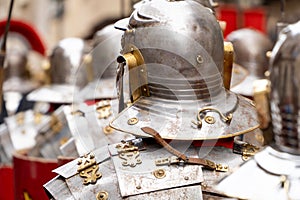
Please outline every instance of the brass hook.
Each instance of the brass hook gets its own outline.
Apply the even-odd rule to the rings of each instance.
[[[205,107],[200,110],[199,111],[197,117],[198,121],[201,121],[202,120],[201,116],[202,112],[209,111],[213,111],[219,114],[223,121],[227,123],[230,123],[232,119],[233,116],[232,113],[228,113],[227,116],[223,115],[218,109],[210,107]]]
[[[203,108],[198,111],[197,118],[197,122],[193,121],[191,122],[196,125],[198,129],[201,129],[202,127],[202,116],[201,116],[203,112],[208,111],[213,111],[219,114],[222,119],[224,122],[229,124],[231,121],[233,116],[232,113],[227,114],[226,116],[221,113],[218,109],[210,107],[205,107]],[[215,122],[213,117],[209,119],[205,119],[207,123],[212,124]]]

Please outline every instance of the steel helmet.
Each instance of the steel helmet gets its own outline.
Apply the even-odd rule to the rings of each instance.
[[[289,26],[282,31],[278,40],[272,52],[270,63],[271,96],[270,94],[271,113],[275,143],[277,148],[283,151],[299,155],[300,153],[300,141],[297,118],[298,116],[298,109],[299,103],[298,99],[299,91],[299,82],[300,80],[298,71],[299,69],[300,49],[299,48],[300,34],[299,30],[300,22]]]
[[[6,57],[6,64],[4,70],[4,74],[5,74],[4,78],[3,89],[4,92],[18,92],[22,94],[25,94],[40,86],[40,83],[32,78],[31,73],[30,65],[32,65],[31,61],[32,61],[33,50],[34,50],[30,43],[29,43],[32,38],[26,38],[26,35],[22,35],[21,33],[15,32],[11,32],[8,36],[7,44]],[[34,58],[37,59],[42,60],[40,56],[36,54]],[[31,32],[28,29],[27,32]]]
[[[149,126],[160,132],[162,137],[166,139],[191,140],[216,139],[230,137],[252,131],[259,127],[256,118],[256,113],[252,104],[246,99],[224,89],[223,84],[223,71],[224,53],[223,38],[221,28],[211,10],[194,1],[169,1],[161,0],[146,2],[137,8],[129,18],[116,23],[116,27],[125,31],[122,40],[122,56],[118,59],[120,63],[126,62],[129,66],[129,84],[133,105],[120,113],[110,124],[113,128],[144,137],[150,136],[139,129],[145,126]]]
[[[270,39],[265,35],[257,30],[248,28],[244,28],[231,32],[225,39],[233,44],[235,56],[234,63],[231,86],[231,91],[245,96],[252,97],[253,95],[253,81],[260,79],[265,78],[264,74],[268,69],[268,59],[266,53],[272,49],[272,43]]]
[[[84,56],[89,52],[90,48],[82,39],[78,38],[65,38],[60,41],[53,49],[49,58],[49,75],[51,84],[44,87],[38,89],[30,93],[27,98],[32,101],[37,101],[53,103],[71,103],[75,101],[75,96],[78,92],[81,89],[88,84],[89,80],[88,73],[89,63],[84,62]]]
[[[299,84],[300,78],[299,73],[300,67],[299,63],[300,55],[300,22],[288,26],[281,31],[279,35],[278,40],[273,48],[270,60],[270,85],[268,98],[269,98],[271,119],[270,124],[273,124],[269,128],[274,135],[274,141],[269,144],[265,149],[255,155],[253,159],[244,164],[231,175],[220,182],[217,189],[229,196],[238,197],[244,199],[300,199],[299,193],[300,173],[299,167],[300,163],[299,120]],[[253,184],[257,185],[254,189]],[[262,94],[265,92],[262,90]]]
[[[113,99],[117,98],[116,86],[115,84],[117,65],[118,65],[116,60],[120,53],[121,49],[121,37],[123,33],[122,31],[115,29],[113,24],[107,26],[96,32],[93,38],[93,49],[89,55],[91,60],[92,66],[93,81],[80,91],[80,96],[82,96],[82,99]]]

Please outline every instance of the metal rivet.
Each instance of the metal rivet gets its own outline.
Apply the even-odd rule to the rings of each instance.
[[[280,178],[280,183],[282,188],[284,188],[285,185],[287,181],[287,177],[284,175],[283,174]]]
[[[130,125],[134,125],[138,123],[139,119],[138,121],[138,118],[134,117],[132,119],[131,117],[128,121],[129,126]]]
[[[242,158],[243,161],[247,161],[251,158],[249,156],[243,155]]]
[[[166,175],[166,173],[164,169],[158,169],[153,172],[153,173],[156,178],[161,179],[165,177]]]
[[[108,124],[107,126],[103,127],[103,132],[106,134],[110,134],[114,131],[113,130]]]
[[[203,63],[203,59],[201,55],[198,55],[197,57],[197,61],[200,65],[201,64]]]
[[[201,182],[201,186],[204,188],[208,187],[206,186],[208,185],[204,182]]]
[[[215,118],[211,116],[206,116],[204,119],[206,123],[210,124],[214,124],[215,122]]]
[[[136,189],[141,189],[141,188],[140,184],[139,186],[136,186]]]
[[[185,180],[189,180],[189,177],[185,176],[184,178]]]
[[[96,198],[98,200],[107,200],[108,198],[108,192],[105,191],[101,191],[97,193]]]

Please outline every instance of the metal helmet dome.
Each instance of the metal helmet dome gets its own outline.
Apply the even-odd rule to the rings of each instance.
[[[90,54],[88,54],[91,60],[93,81],[91,82],[79,92],[81,97],[82,95],[82,99],[113,99],[117,98],[116,85],[115,86],[116,73],[118,64],[116,60],[120,54],[121,48],[121,39],[123,32],[119,30],[115,29],[113,24],[110,24],[99,30],[94,34],[93,41],[93,48]]]
[[[50,85],[45,87],[40,88],[36,90],[29,94],[28,99],[32,101],[38,101],[54,103],[70,103],[74,102],[75,97],[73,96],[81,89],[86,86],[91,78],[88,73],[90,64],[84,60],[85,55],[89,52],[90,48],[85,42],[85,41],[79,38],[65,38],[58,42],[58,43],[53,49],[49,57],[49,71]]]
[[[35,89],[40,86],[40,83],[32,79],[30,75],[29,65],[30,61],[29,55],[31,50],[28,40],[23,36],[17,33],[12,33],[8,35],[7,47],[6,60],[6,65],[4,69],[5,79],[4,78],[3,88],[4,92],[17,92],[25,94]]]
[[[272,43],[270,39],[266,35],[262,33],[257,30],[249,28],[244,28],[231,32],[226,38],[226,40],[232,43],[235,51],[233,74],[232,73],[231,91],[240,94],[251,97],[253,94],[253,81],[260,79],[265,78],[264,74],[268,69],[268,59],[266,53],[272,49]]]
[[[204,6],[209,8],[212,9],[218,5],[217,3],[216,3],[212,0],[193,0],[198,3],[199,3]],[[147,2],[148,1],[154,1],[152,0],[143,0],[141,1],[140,1],[134,4],[133,7],[135,9],[136,9],[141,5]]]
[[[88,81],[87,76],[85,72],[85,67],[79,68],[83,60],[83,57],[87,50],[85,43],[82,39],[78,38],[67,38],[60,41],[56,47],[52,51],[50,58],[50,76],[52,84],[73,84],[82,87],[86,85]]]
[[[115,24],[116,27],[125,31],[122,40],[122,48],[123,57],[118,60],[122,63],[126,61],[128,65],[133,63],[134,67],[129,66],[129,80],[133,103],[131,107],[125,110],[111,123],[112,127],[141,136],[148,136],[139,129],[143,126],[149,126],[161,132],[162,137],[168,139],[191,140],[213,139],[230,137],[252,131],[258,127],[254,107],[246,100],[224,89],[223,82],[224,43],[221,28],[211,10],[194,1],[175,1],[158,0],[146,2],[137,8],[127,20]],[[241,116],[244,120],[239,119]]]

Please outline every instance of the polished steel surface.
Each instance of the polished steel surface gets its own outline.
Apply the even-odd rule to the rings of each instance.
[[[265,73],[268,69],[269,60],[268,59],[266,53],[272,49],[272,42],[268,36],[254,29],[248,28],[244,28],[231,32],[226,38],[226,40],[232,43],[234,48],[234,63],[243,69],[241,70],[237,68],[238,69],[233,70],[232,79],[231,91],[240,94],[250,97],[253,96],[253,81],[260,79],[265,78]],[[243,70],[248,71],[245,77],[240,75],[243,74]]]
[[[300,79],[299,72],[300,68],[299,64],[300,52],[299,50],[300,34],[299,30],[300,24],[299,22],[289,26],[282,31],[276,44],[272,52],[270,63],[271,65],[270,69],[271,91],[270,98],[272,121],[276,147],[283,151],[300,155],[299,116],[299,108],[300,104],[299,97],[300,93],[299,91]]]

